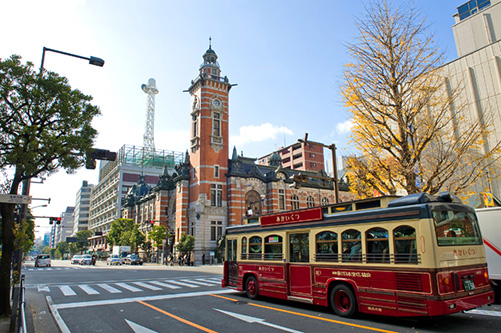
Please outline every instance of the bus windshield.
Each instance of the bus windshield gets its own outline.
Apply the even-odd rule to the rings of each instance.
[[[442,210],[433,210],[433,218],[435,225],[435,229],[437,240],[439,246],[464,245],[478,245],[482,244],[482,239],[475,214],[470,212],[464,211]]]

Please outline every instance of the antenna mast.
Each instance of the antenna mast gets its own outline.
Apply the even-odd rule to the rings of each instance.
[[[154,124],[155,102],[155,95],[159,92],[156,86],[156,82],[154,78],[150,78],[147,85],[142,83],[141,88],[148,96],[147,104],[146,123],[145,132],[143,136],[143,145],[145,149],[151,150],[155,150],[154,137]]]

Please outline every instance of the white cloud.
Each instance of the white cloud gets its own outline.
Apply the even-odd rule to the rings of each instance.
[[[336,124],[336,129],[338,133],[348,133],[350,132],[353,125],[353,123],[351,119],[344,122]]]
[[[276,139],[278,135],[292,135],[293,131],[283,126],[277,127],[269,123],[265,123],[257,126],[244,126],[239,129],[239,135],[230,137],[230,141],[232,146],[241,147],[248,143],[254,143],[267,141]]]

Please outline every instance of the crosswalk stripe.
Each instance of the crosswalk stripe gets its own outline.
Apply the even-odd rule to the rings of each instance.
[[[96,285],[103,289],[111,293],[121,293],[123,292],[107,284],[98,284]]]
[[[200,281],[210,283],[216,285],[220,284],[220,281],[216,281],[208,279],[196,279],[196,281]]]
[[[115,284],[123,288],[133,292],[137,292],[142,291],[142,290],[133,286],[131,286],[125,283],[117,283]]]
[[[172,285],[174,284],[169,284],[157,281],[150,281],[150,283],[161,286],[166,288],[175,289],[181,289],[181,287],[180,286]]]
[[[169,280],[165,280],[165,282],[174,284],[183,286],[191,288],[197,288],[200,286],[191,284],[180,282],[181,281]]]
[[[211,284],[204,282],[197,281],[193,280],[184,279],[180,281],[184,282],[191,283],[198,285],[207,286],[213,286],[213,284]]]
[[[87,293],[87,294],[92,295],[101,294],[98,291],[87,285],[78,285],[81,289]]]
[[[59,286],[59,288],[65,297],[66,296],[73,296],[77,294],[68,286]]]
[[[141,287],[146,288],[148,289],[158,291],[156,290],[160,290],[163,288],[161,288],[147,284],[143,282],[132,282],[135,284]]]

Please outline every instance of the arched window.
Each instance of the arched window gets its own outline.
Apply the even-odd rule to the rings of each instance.
[[[262,252],[263,248],[262,243],[262,238],[258,236],[255,236],[250,238],[249,243],[249,253],[248,258],[251,259],[256,259],[261,260],[262,258]]]
[[[343,249],[342,260],[344,262],[361,262],[361,233],[354,229],[349,229],[342,233],[342,251]]]
[[[291,204],[292,210],[296,210],[299,209],[299,198],[296,194],[292,195],[291,200]]]
[[[396,264],[401,263],[418,263],[418,258],[416,250],[416,232],[414,228],[410,226],[399,226],[393,230],[395,252],[394,256]]]
[[[324,206],[329,205],[329,199],[327,197],[323,197],[321,200],[321,205]]]
[[[261,213],[261,198],[258,192],[257,191],[251,190],[246,194],[245,203],[246,212],[246,216],[253,216],[260,215]]]
[[[244,260],[248,258],[247,249],[247,238],[245,237],[242,238],[241,247],[241,258]]]
[[[282,241],[282,237],[277,235],[269,235],[271,236],[266,236],[264,242],[265,246],[264,247],[264,260],[282,260],[283,256],[282,247],[283,242]]]
[[[307,201],[307,207],[314,207],[315,205],[315,201],[313,197],[312,196],[308,196]]]
[[[366,232],[366,258],[368,263],[389,263],[389,249],[388,230],[381,228],[372,228]]]
[[[324,231],[316,234],[316,250],[315,261],[338,261],[338,236],[336,233],[329,231]]]

